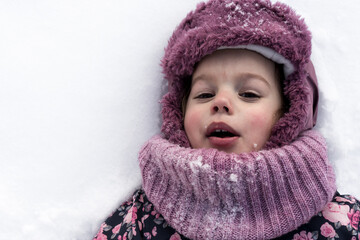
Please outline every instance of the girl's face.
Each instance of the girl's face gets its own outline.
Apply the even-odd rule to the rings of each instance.
[[[215,148],[230,153],[240,153],[260,150],[264,146],[270,135],[272,127],[280,117],[282,103],[280,86],[275,69],[275,64],[261,55],[252,51],[236,49],[219,50],[201,60],[192,77],[191,90],[187,101],[184,120],[185,131],[193,148]]]

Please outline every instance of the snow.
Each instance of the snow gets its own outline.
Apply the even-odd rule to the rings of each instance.
[[[159,130],[160,123],[158,102],[165,89],[159,65],[163,50],[173,29],[196,4],[197,0],[169,1],[163,0],[151,1],[49,0],[20,1],[2,0],[0,4],[0,214],[1,239],[91,239],[99,228],[102,221],[142,183],[137,162],[137,154],[142,144]],[[317,129],[327,138],[330,158],[336,169],[338,189],[342,193],[351,193],[360,199],[360,176],[357,171],[360,167],[360,105],[357,100],[360,89],[360,57],[360,29],[355,26],[360,20],[360,4],[354,0],[341,4],[337,1],[283,0],[295,8],[305,19],[313,34],[313,60],[318,74],[321,94]]]
[[[230,174],[229,180],[233,182],[237,182],[238,180],[238,176],[235,174]]]

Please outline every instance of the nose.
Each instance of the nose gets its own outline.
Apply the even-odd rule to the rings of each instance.
[[[231,114],[233,113],[233,109],[230,97],[225,93],[221,93],[216,95],[213,101],[212,108],[211,106],[212,113],[224,113]]]

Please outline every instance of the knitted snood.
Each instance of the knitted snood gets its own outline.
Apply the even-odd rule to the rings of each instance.
[[[237,154],[230,154],[213,149],[194,149],[180,147],[159,136],[155,136],[146,143],[140,152],[139,158],[143,181],[143,188],[149,199],[172,227],[185,236],[191,239],[271,239],[282,235],[295,229],[320,211],[333,196],[336,189],[334,172],[327,158],[325,141],[318,132],[311,130],[305,132],[291,144],[278,148],[256,152]]]

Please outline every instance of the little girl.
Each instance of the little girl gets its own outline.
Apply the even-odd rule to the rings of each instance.
[[[139,153],[139,159],[143,182],[142,189],[137,190],[131,198],[117,209],[101,226],[100,230],[94,239],[324,239],[359,239],[360,203],[353,196],[337,194],[334,173],[327,157],[325,140],[312,129],[316,122],[318,94],[317,82],[314,69],[310,60],[311,50],[311,36],[303,20],[288,6],[278,3],[273,4],[268,0],[211,0],[197,6],[196,10],[189,13],[174,32],[165,51],[162,66],[168,83],[168,93],[162,98],[162,134],[154,137],[147,142]]]

